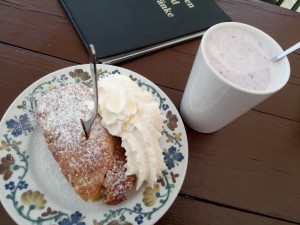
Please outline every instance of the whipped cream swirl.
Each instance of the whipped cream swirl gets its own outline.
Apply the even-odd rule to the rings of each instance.
[[[162,130],[162,124],[165,118],[161,114],[158,104],[153,96],[148,92],[143,90],[134,82],[128,77],[124,75],[112,75],[100,80],[98,85],[99,105],[99,112],[102,119],[102,124],[112,135],[121,137],[122,141],[122,147],[126,149],[127,162],[126,166],[127,170],[126,174],[131,175],[135,174],[137,178],[137,190],[145,180],[151,187],[156,182],[165,166],[159,140]]]

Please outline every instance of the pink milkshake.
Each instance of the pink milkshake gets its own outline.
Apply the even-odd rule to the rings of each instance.
[[[290,66],[287,58],[284,58],[274,63],[270,59],[283,51],[279,44],[271,37],[262,31],[252,26],[246,24],[234,22],[227,22],[215,25],[208,29],[203,36],[187,83],[181,103],[180,108],[181,115],[187,125],[197,131],[205,133],[210,133],[219,130],[281,89],[288,81],[290,74]]]
[[[273,82],[274,66],[270,59],[272,56],[268,49],[255,37],[242,30],[236,28],[228,27],[222,29],[216,30],[207,36],[207,44],[204,49],[210,64],[220,75],[232,83],[238,86],[249,90],[258,91],[265,91]]]

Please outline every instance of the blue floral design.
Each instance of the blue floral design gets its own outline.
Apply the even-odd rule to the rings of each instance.
[[[81,81],[81,79],[80,78],[76,78],[75,81],[76,83],[80,83]]]
[[[60,79],[63,81],[64,81],[68,80],[68,76],[67,78],[66,74],[62,74]]]
[[[141,204],[137,203],[135,207],[134,206],[134,211],[140,213],[142,210]]]
[[[176,148],[173,146],[171,146],[168,150],[168,152],[164,151],[163,153],[164,157],[164,160],[169,170],[170,170],[170,169],[175,167],[175,161],[180,162],[184,159],[184,155],[183,157],[182,153],[176,151]]]
[[[85,222],[80,222],[81,218],[82,218],[82,214],[80,212],[76,211],[75,213],[71,215],[71,221],[70,218],[66,218],[59,222],[57,223],[60,225],[86,225]]]
[[[162,108],[163,110],[167,110],[169,107],[169,105],[167,104],[162,104]]]
[[[135,221],[139,224],[142,224],[143,222],[143,218],[145,218],[141,215],[137,215],[139,216],[135,217]]]
[[[115,69],[117,70],[112,71],[112,74],[122,74],[118,71],[120,70]]]
[[[64,86],[66,81],[68,80],[68,76],[67,78],[66,74],[62,74],[59,80],[58,81],[60,84],[60,86]]]
[[[30,122],[27,114],[26,114],[19,116],[19,121],[12,119],[11,119],[8,121],[6,121],[7,128],[9,129],[13,129],[12,134],[12,135],[16,137],[22,134],[23,131],[27,131],[29,132],[33,130],[33,128]]]
[[[11,190],[15,189],[15,185],[13,181],[12,181],[7,184],[5,184],[5,189],[7,190]]]
[[[27,188],[28,186],[28,185],[25,181],[21,181],[18,186],[19,189],[22,190]]]

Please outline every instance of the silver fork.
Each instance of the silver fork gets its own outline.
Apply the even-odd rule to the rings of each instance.
[[[83,126],[84,132],[85,130],[86,139],[90,138],[89,137],[90,129],[97,115],[98,111],[98,91],[97,87],[96,64],[96,52],[94,47],[91,43],[89,46],[89,47],[90,67],[92,80],[93,98],[94,104],[94,108],[91,116],[87,121],[81,120]]]

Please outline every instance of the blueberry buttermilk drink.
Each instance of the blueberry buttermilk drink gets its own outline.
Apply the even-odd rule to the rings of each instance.
[[[228,27],[228,28],[219,29],[211,33],[207,40],[207,44],[204,50],[206,53],[210,65],[224,78],[234,84],[242,88],[254,91],[264,91],[273,83],[273,64],[270,60],[271,56],[269,52],[258,39],[252,36],[246,32],[237,28]]]

